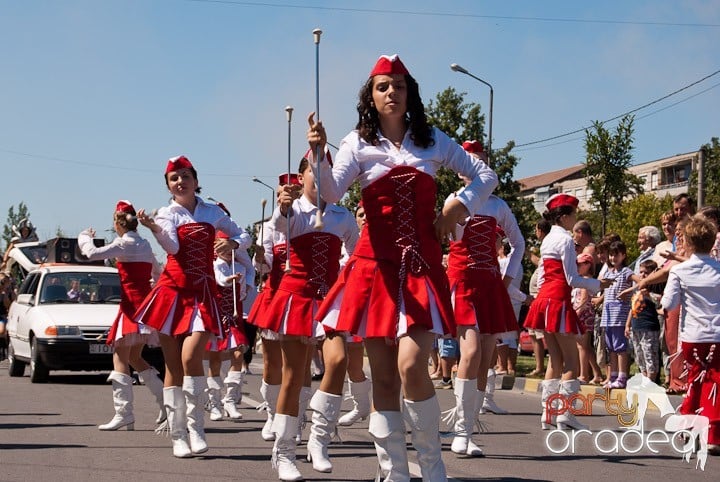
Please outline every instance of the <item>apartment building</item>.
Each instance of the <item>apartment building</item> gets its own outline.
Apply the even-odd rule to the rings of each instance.
[[[667,194],[674,196],[683,192],[687,192],[690,173],[697,168],[700,151],[695,151],[634,165],[629,170],[644,181],[643,187],[646,193],[652,193],[659,197],[663,197]],[[553,194],[562,192],[574,195],[580,200],[580,209],[590,209],[589,201],[593,192],[587,186],[583,173],[584,164],[574,166],[520,179],[521,191],[521,196],[532,200],[535,208],[538,212],[544,211],[544,203]]]

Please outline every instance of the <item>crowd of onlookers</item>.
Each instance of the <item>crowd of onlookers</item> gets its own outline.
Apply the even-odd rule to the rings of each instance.
[[[681,306],[663,309],[661,299],[672,267],[690,258],[685,233],[686,228],[695,215],[693,200],[686,194],[680,194],[673,199],[673,209],[664,213],[658,221],[660,226],[644,226],[639,229],[636,240],[621,239],[619,235],[610,233],[596,241],[589,221],[579,220],[574,226],[572,235],[576,247],[578,271],[582,277],[609,278],[615,280],[611,287],[594,296],[579,287],[572,290],[573,307],[586,331],[577,341],[580,364],[579,380],[583,383],[613,388],[625,388],[634,359],[637,372],[666,387],[670,394],[685,393],[688,387],[686,369],[680,346]],[[436,380],[436,388],[452,388],[452,372],[460,356],[456,339],[440,339],[430,361],[432,378]],[[503,337],[498,339],[495,373],[515,375],[518,343],[517,337]],[[546,360],[543,333],[530,329],[522,336],[532,339],[534,367],[520,375],[544,378]],[[717,231],[719,212],[717,207],[705,206],[696,215],[711,222]],[[536,225],[535,234],[540,244],[550,230],[550,224],[542,219]],[[530,279],[528,290],[530,302],[537,294],[538,268]],[[720,234],[716,234],[709,254],[715,261],[719,259]],[[541,262],[537,250],[527,249],[527,258],[537,267]],[[639,254],[635,260],[627,258],[630,242],[636,242]],[[506,251],[498,235],[498,255],[501,259]],[[522,327],[524,311],[517,306],[518,317]]]

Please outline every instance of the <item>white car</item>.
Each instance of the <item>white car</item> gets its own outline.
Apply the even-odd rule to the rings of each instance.
[[[26,365],[30,364],[30,378],[34,383],[47,381],[50,370],[108,370],[112,368],[112,349],[106,343],[108,332],[117,314],[121,290],[117,268],[92,265],[60,264],[42,264],[28,273],[20,287],[17,298],[9,308],[7,329],[9,336],[8,355],[10,376],[17,377],[24,375]]]

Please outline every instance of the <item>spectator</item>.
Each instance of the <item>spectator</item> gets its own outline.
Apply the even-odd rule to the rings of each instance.
[[[638,234],[637,243],[640,250],[640,253],[637,259],[633,262],[632,267],[635,274],[640,274],[640,266],[642,262],[648,259],[652,259],[655,253],[655,247],[661,242],[661,236],[659,230],[654,226],[644,226],[639,229]]]
[[[576,254],[587,253],[595,257],[596,253],[596,247],[592,235],[592,229],[590,223],[585,220],[580,220],[573,226],[573,240],[575,244]]]
[[[698,214],[702,215],[711,221],[717,229],[720,225],[720,209],[715,206],[706,206],[699,210]],[[720,261],[720,231],[716,235],[716,239],[710,254],[713,258]]]
[[[605,341],[610,354],[610,368],[609,377],[604,385],[605,388],[625,388],[629,370],[629,356],[627,352],[627,339],[625,335],[625,326],[630,308],[630,302],[619,298],[619,294],[631,285],[632,270],[626,267],[627,262],[626,245],[621,241],[617,241],[610,244],[607,276],[615,281],[612,286],[605,290],[601,325],[605,328]]]
[[[579,354],[580,374],[577,379],[583,384],[590,383],[594,385],[599,385],[602,381],[602,373],[595,356],[592,338],[595,322],[595,313],[591,301],[591,296],[586,288],[573,288],[572,294],[573,306],[581,323],[585,325],[586,331],[579,337],[577,342]],[[594,264],[593,257],[587,253],[583,253],[577,256],[578,272],[580,276],[587,278],[591,278]],[[593,377],[591,379],[588,367],[592,372]]]
[[[659,362],[660,324],[657,306],[660,300],[660,296],[649,292],[646,287],[637,291],[633,296],[631,302],[631,311],[626,322],[625,333],[626,337],[632,340],[636,363],[642,375],[654,381],[659,371]],[[646,278],[657,269],[657,264],[651,259],[647,259],[640,263],[639,272],[642,279]]]
[[[720,356],[712,356],[720,341],[720,289],[720,263],[709,256],[717,235],[717,230],[711,222],[701,216],[694,216],[684,228],[684,246],[690,257],[688,261],[673,266],[670,270],[667,284],[661,302],[664,309],[671,310],[682,305],[681,342],[684,355],[688,365],[688,377],[690,387],[680,409],[682,414],[693,414],[700,413],[709,419],[710,423],[708,438],[708,454],[720,455],[720,404],[716,403],[716,394],[718,380],[720,376]]]
[[[665,240],[656,245],[653,259],[658,266],[662,266],[667,260],[662,256],[662,253],[673,250],[673,241],[675,233],[675,226],[677,219],[673,211],[667,211],[661,215],[661,220],[662,232],[665,237]]]
[[[686,193],[681,193],[676,196],[673,200],[673,211],[677,219],[681,219],[687,216],[695,215],[695,208],[693,199]]]
[[[80,282],[76,279],[72,279],[69,291],[67,293],[67,299],[70,301],[76,302],[80,301],[81,292],[80,291]]]
[[[6,351],[7,345],[7,335],[6,328],[8,312],[11,304],[14,299],[14,292],[12,285],[11,279],[6,273],[0,273],[0,360],[5,359],[7,355]]]
[[[453,368],[454,368],[459,358],[459,348],[457,340],[452,338],[438,340],[438,350],[440,359],[441,379],[435,383],[435,388],[444,389],[453,389],[452,376]]]

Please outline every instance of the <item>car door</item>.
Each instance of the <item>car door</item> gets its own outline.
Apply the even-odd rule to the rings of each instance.
[[[38,301],[38,297],[37,293],[40,279],[40,273],[31,273],[24,281],[20,287],[17,298],[11,306],[8,316],[8,331],[12,341],[15,353],[21,357],[26,358],[30,358],[29,332],[30,328],[30,317],[31,311]]]

